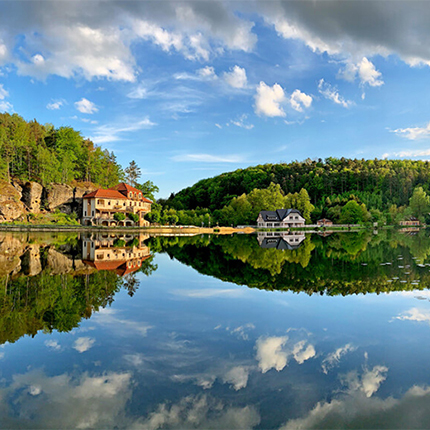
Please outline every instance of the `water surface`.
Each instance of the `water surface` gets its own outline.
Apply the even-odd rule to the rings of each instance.
[[[163,237],[98,235],[0,235],[0,421],[3,428],[425,428],[430,420],[429,326],[430,322],[430,240],[425,232],[370,232],[306,237],[294,236]]]

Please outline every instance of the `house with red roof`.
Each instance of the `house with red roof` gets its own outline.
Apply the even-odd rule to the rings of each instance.
[[[144,215],[150,212],[152,201],[143,196],[142,191],[125,183],[121,183],[114,187],[107,189],[98,189],[83,196],[83,206],[82,223],[85,225],[102,226],[145,226],[150,224],[144,219]],[[125,220],[119,220],[114,215],[121,212],[125,216]]]

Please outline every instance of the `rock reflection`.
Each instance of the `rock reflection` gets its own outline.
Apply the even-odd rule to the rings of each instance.
[[[83,318],[90,318],[93,313],[111,304],[116,294],[123,288],[132,297],[139,286],[138,272],[149,275],[157,268],[152,262],[153,257],[146,243],[148,236],[142,235],[86,235],[81,238],[75,235],[19,235],[5,234],[0,239],[0,343],[13,342],[25,335],[35,336],[38,331],[68,331],[77,326]]]

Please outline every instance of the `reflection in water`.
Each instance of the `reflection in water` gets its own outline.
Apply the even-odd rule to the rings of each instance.
[[[378,235],[363,233],[302,236],[153,237],[88,234],[77,236],[3,236],[0,240],[0,399],[1,428],[107,428],[130,429],[189,428],[421,428],[428,427],[430,395],[428,369],[429,346],[423,341],[429,334],[430,240],[423,231],[413,236],[381,231]],[[276,238],[276,246],[260,247]],[[399,291],[394,294],[363,294]]]
[[[67,332],[78,326],[82,318],[90,318],[93,313],[112,304],[115,295],[124,287],[132,297],[139,286],[139,279],[135,277],[137,270],[148,275],[155,270],[148,246],[144,244],[145,236],[126,236],[102,237],[98,235],[86,236],[81,241],[75,236],[66,236],[54,237],[47,235],[38,237],[19,235],[5,235],[0,242],[0,264],[1,270],[0,287],[0,344],[7,342],[14,342],[25,334],[35,336],[39,330]]]
[[[258,232],[257,237],[260,247],[269,249],[274,248],[282,250],[291,250],[299,248],[301,244],[306,238],[305,233],[301,232],[295,232],[291,233],[283,232],[270,232],[266,231],[264,232]]]

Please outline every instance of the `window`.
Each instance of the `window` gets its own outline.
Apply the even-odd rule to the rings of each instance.
[[[139,198],[142,198],[142,194],[140,192],[139,194]]]
[[[296,221],[298,218],[298,216],[295,216]]]
[[[108,201],[108,205],[111,205],[111,203],[112,202]]]
[[[84,214],[85,217],[87,215],[87,211],[85,209]]]
[[[126,203],[124,201],[123,206],[126,206]]]
[[[92,211],[92,216],[94,216],[94,211]]]
[[[133,196],[132,192],[129,192],[129,197],[132,198],[132,194]]]

